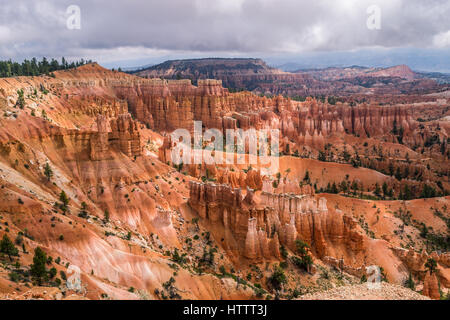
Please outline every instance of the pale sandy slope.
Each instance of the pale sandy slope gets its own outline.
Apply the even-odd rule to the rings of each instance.
[[[300,300],[430,300],[429,298],[411,290],[400,286],[386,283],[382,283],[380,289],[369,289],[368,284],[363,284],[348,286],[344,286],[332,289],[327,291],[304,295],[298,299]]]

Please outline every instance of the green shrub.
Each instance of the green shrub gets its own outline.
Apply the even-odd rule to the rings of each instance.
[[[274,269],[274,271],[270,278],[268,279],[270,283],[275,290],[281,290],[282,286],[282,285],[287,283],[287,279],[285,274],[283,270],[280,266],[276,266]]]

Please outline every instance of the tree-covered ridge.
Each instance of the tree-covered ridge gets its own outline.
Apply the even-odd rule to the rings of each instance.
[[[60,62],[55,59],[48,60],[45,56],[40,62],[35,58],[28,60],[25,59],[22,63],[15,62],[11,60],[4,61],[0,61],[0,77],[30,76],[36,76],[45,74],[48,75],[52,72],[59,70],[64,70],[78,67],[93,61],[85,61],[83,58],[79,61],[75,61],[69,62],[63,57]]]

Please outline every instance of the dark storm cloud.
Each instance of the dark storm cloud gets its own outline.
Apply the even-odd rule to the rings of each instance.
[[[293,53],[315,51],[354,50],[370,47],[385,47],[389,48],[408,47],[430,48],[450,46],[450,1],[444,0],[320,0],[314,1],[292,0],[140,0],[113,1],[99,0],[95,1],[55,0],[0,0],[0,57],[17,59],[38,56],[96,57],[100,60],[109,61],[181,52],[188,53],[199,52],[207,54],[222,53],[250,54],[255,53]],[[69,5],[78,5],[81,10],[81,30],[70,30],[66,28],[66,10]],[[381,30],[369,30],[366,25],[368,7],[374,4],[381,8]]]

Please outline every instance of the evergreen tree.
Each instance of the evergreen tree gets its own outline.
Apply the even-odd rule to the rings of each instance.
[[[430,274],[430,275],[434,273],[435,272],[437,267],[437,263],[435,259],[431,258],[429,258],[426,263],[425,266],[428,272],[429,270]]]
[[[53,267],[49,270],[49,278],[52,279],[56,276],[57,272],[57,269]]]
[[[284,273],[284,272],[280,266],[276,266],[272,275],[269,279],[270,284],[277,290],[281,290],[283,284],[287,283],[287,279],[285,274]]]
[[[9,256],[10,261],[12,261],[12,257],[15,256],[19,256],[19,254],[18,250],[15,246],[13,242],[9,239],[9,237],[5,234],[0,242],[0,252]]]
[[[389,162],[389,175],[392,176],[394,175],[394,167],[392,162]]]
[[[310,182],[310,175],[308,170],[307,170],[304,177],[303,181],[304,181],[309,184]]]
[[[53,172],[48,162],[47,162],[44,168],[44,174],[47,178],[49,182],[50,181],[52,176],[53,176]]]
[[[403,196],[403,200],[411,200],[412,198],[412,193],[408,185],[405,185],[404,187]]]
[[[348,186],[346,181],[344,179],[340,184],[340,188],[342,192],[347,193],[348,189]]]
[[[93,61],[85,61],[83,58],[79,61],[73,62],[69,64],[65,58],[62,58],[60,63],[55,59],[51,59],[50,63],[45,56],[41,61],[37,61],[37,59],[33,58],[30,60],[25,59],[22,63],[14,62],[10,60],[6,61],[0,61],[0,77],[32,76],[36,76],[44,74],[48,75],[55,71],[59,70],[63,70],[76,67],[81,66],[87,63],[91,63]]]
[[[405,283],[405,286],[410,289],[413,290],[415,290],[415,283],[412,277],[411,273],[410,273],[408,278]]]
[[[395,173],[395,178],[400,181],[402,180],[402,176],[400,170],[400,169],[398,166]]]
[[[25,106],[24,93],[22,89],[21,89],[17,91],[18,97],[17,102],[16,100],[16,105],[14,106],[21,108],[19,109],[24,109]]]
[[[356,195],[356,191],[357,192],[359,188],[358,189],[358,185],[356,181],[353,181],[351,188],[353,191],[354,195]]]
[[[109,222],[110,216],[108,209],[106,209],[104,213],[104,221],[105,223]]]
[[[335,182],[333,182],[331,189],[331,193],[336,194],[340,193],[339,192]]]
[[[421,194],[421,198],[431,198],[436,197],[437,194],[435,188],[432,187],[426,184],[424,186]]]
[[[325,162],[326,160],[326,155],[324,151],[319,151],[319,153],[318,160],[321,161]]]
[[[70,200],[64,190],[62,190],[60,194],[59,201],[60,199],[61,203],[60,207],[65,213],[68,209],[68,205],[70,201]]]
[[[292,258],[292,262],[298,267],[305,270],[305,271],[309,271],[310,268],[313,263],[312,257],[310,255],[308,251],[309,245],[306,243],[300,240],[296,240],[295,245],[296,243],[296,253],[299,254],[299,257],[294,257]]]
[[[48,277],[46,267],[47,256],[46,254],[41,248],[37,247],[34,254],[33,260],[33,264],[31,265],[30,272],[39,285],[40,285],[44,282],[47,281]]]
[[[378,183],[376,183],[375,190],[374,192],[377,197],[380,197],[381,195],[381,191],[380,187]]]
[[[384,197],[385,197],[389,196],[389,191],[388,186],[386,182],[384,182],[382,186],[383,193]]]

